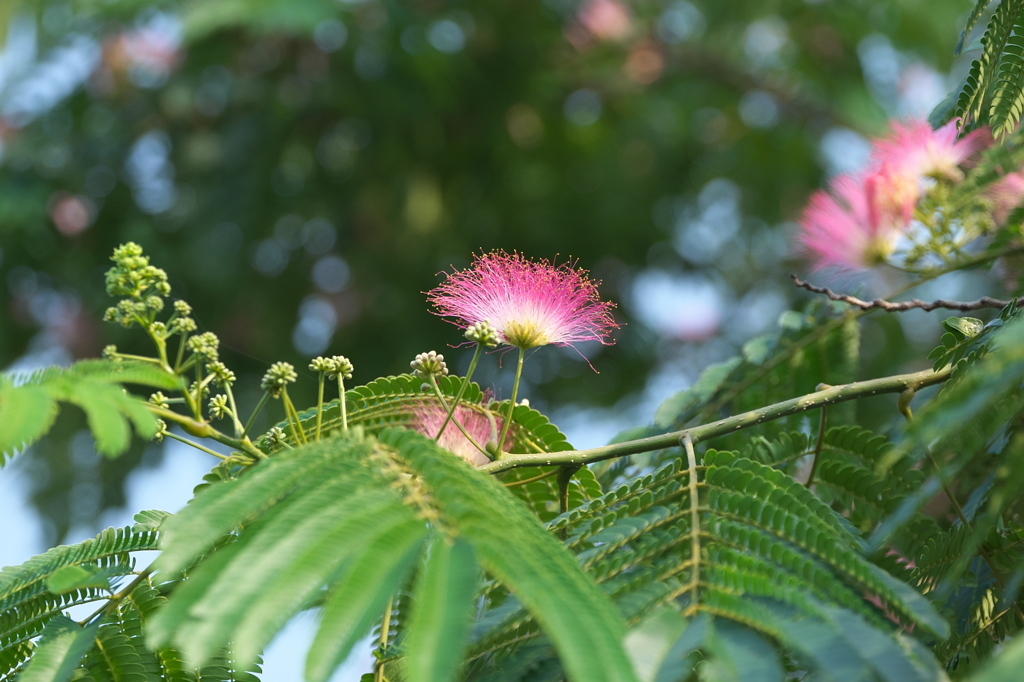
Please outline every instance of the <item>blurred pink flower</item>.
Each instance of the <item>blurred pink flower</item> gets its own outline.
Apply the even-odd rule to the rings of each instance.
[[[831,183],[831,192],[820,190],[813,195],[801,218],[799,240],[804,249],[815,261],[815,269],[834,267],[852,270],[864,269],[885,261],[893,253],[897,237],[909,227],[919,194],[916,182],[904,175],[894,172],[887,165],[874,172],[840,176]]]
[[[454,417],[479,445],[486,447],[489,442],[496,441],[504,421],[499,415],[493,415],[493,420],[487,413],[466,405],[458,405]],[[489,457],[478,449],[462,432],[454,422],[450,421],[438,441],[439,445],[464,459],[476,467],[491,461]],[[413,417],[407,426],[431,438],[435,438],[447,415],[446,410],[440,405],[431,401],[413,410]]]
[[[470,268],[449,274],[443,283],[428,293],[428,300],[435,306],[437,315],[456,318],[451,321],[463,328],[487,320],[498,332],[503,343],[523,349],[550,344],[568,346],[585,341],[598,341],[606,345],[614,343],[607,336],[618,327],[610,312],[615,304],[600,301],[596,283],[589,279],[587,273],[566,263],[555,267],[546,260],[532,261],[517,253],[509,254],[500,250],[476,256]]]
[[[599,40],[619,40],[628,36],[632,29],[632,20],[630,12],[626,5],[616,0],[590,0],[583,4],[579,11],[578,18],[587,31]]]
[[[1024,171],[1019,171],[1009,174],[992,184],[988,189],[987,193],[993,204],[992,211],[995,222],[999,225],[1004,224],[1015,209],[1024,203]]]
[[[986,129],[975,130],[959,140],[956,120],[935,131],[926,121],[918,120],[904,123],[894,123],[888,136],[876,141],[873,146],[872,160],[878,165],[888,165],[894,172],[904,174],[917,179],[928,177],[940,177],[958,181],[964,177],[959,167],[977,152],[989,145],[991,138]]]

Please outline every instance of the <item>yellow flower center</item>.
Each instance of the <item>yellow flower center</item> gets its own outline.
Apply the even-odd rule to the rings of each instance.
[[[534,322],[530,321],[521,322],[517,321],[507,323],[504,333],[507,343],[513,346],[523,349],[528,349],[548,344],[549,342],[547,336]]]

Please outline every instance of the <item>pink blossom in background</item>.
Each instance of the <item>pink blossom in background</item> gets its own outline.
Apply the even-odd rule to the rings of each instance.
[[[800,220],[799,242],[808,255],[815,261],[815,269],[834,267],[851,270],[865,269],[883,261],[893,254],[897,237],[909,227],[918,197],[917,183],[885,166],[878,171],[837,177],[831,184],[831,192],[820,190],[813,195]]]
[[[504,422],[501,417],[494,415],[493,421],[487,413],[466,405],[458,405],[454,416],[479,445],[486,447],[488,442],[496,441]],[[489,457],[478,449],[462,432],[454,422],[450,420],[438,442],[439,445],[464,459],[476,467],[491,461]],[[432,402],[415,409],[409,427],[431,438],[436,437],[448,414],[441,405]]]
[[[938,130],[933,130],[928,121],[917,120],[904,123],[894,123],[888,136],[877,140],[874,144],[872,159],[877,165],[888,165],[896,172],[915,178],[940,177],[958,181],[964,177],[959,166],[970,160],[973,155],[990,144],[992,138],[986,129],[978,129],[958,140],[957,121],[952,121]]]
[[[1018,171],[1007,175],[991,185],[988,189],[988,195],[993,203],[992,211],[995,222],[1000,225],[1004,224],[1015,209],[1024,203],[1024,171]]]
[[[626,5],[616,0],[590,0],[581,6],[578,16],[579,21],[587,31],[599,40],[620,40],[628,36],[632,30],[632,20],[630,12]]]
[[[436,307],[435,314],[456,319],[451,322],[463,328],[486,320],[493,325],[504,343],[523,349],[550,344],[568,346],[585,341],[597,341],[606,345],[613,344],[608,335],[618,327],[611,314],[614,304],[600,300],[596,283],[589,279],[586,272],[566,263],[556,266],[546,260],[532,261],[517,253],[509,254],[500,250],[476,256],[470,268],[448,274],[444,282],[428,293],[428,300]]]

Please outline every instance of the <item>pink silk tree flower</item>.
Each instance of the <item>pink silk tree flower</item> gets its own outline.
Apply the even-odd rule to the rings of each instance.
[[[453,421],[458,421],[477,444],[486,448],[488,443],[496,441],[504,422],[500,416],[493,415],[466,405],[461,404],[456,408],[453,420],[448,422],[443,433],[437,442],[442,447],[464,459],[474,466],[479,466],[487,463],[492,460],[470,440]],[[412,410],[412,419],[406,426],[431,438],[435,438],[447,416],[447,411],[438,403],[430,402]]]
[[[1018,171],[1006,175],[988,188],[987,193],[992,202],[992,212],[994,221],[998,225],[1004,224],[1016,208],[1024,204],[1024,171]]]
[[[831,183],[831,192],[819,191],[813,195],[800,220],[799,243],[815,262],[815,269],[834,267],[850,270],[866,269],[883,262],[893,254],[898,236],[909,227],[919,194],[916,182],[884,165],[880,170],[871,173],[840,176]]]
[[[448,274],[446,280],[428,293],[428,300],[435,306],[437,315],[455,318],[452,323],[464,328],[487,320],[496,330],[502,342],[523,350],[549,344],[568,346],[585,341],[596,341],[611,346],[610,332],[618,327],[610,313],[615,304],[600,301],[596,283],[589,279],[586,272],[566,263],[556,267],[546,260],[532,261],[517,253],[509,254],[500,250],[476,256],[470,268]]]
[[[919,120],[893,124],[889,135],[876,141],[873,146],[872,160],[878,165],[887,165],[895,171],[917,179],[929,177],[942,178],[957,181],[963,179],[963,173],[959,167],[976,153],[989,145],[991,138],[986,128],[976,130],[957,140],[957,121],[952,121],[936,131],[925,121]]]

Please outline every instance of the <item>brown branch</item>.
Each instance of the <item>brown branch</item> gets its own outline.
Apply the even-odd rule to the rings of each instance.
[[[963,302],[940,299],[929,302],[914,298],[908,301],[892,302],[881,299],[866,301],[850,295],[838,294],[826,287],[819,287],[803,281],[796,275],[792,273],[791,277],[797,286],[817,294],[822,294],[834,301],[844,302],[864,310],[879,309],[889,312],[897,312],[915,309],[930,311],[937,309],[945,309],[961,311],[969,311],[992,308],[1000,309],[1010,304],[1012,300],[1003,300],[991,298],[986,296],[974,301]],[[1024,303],[1024,298],[1017,299],[1017,303]]]

